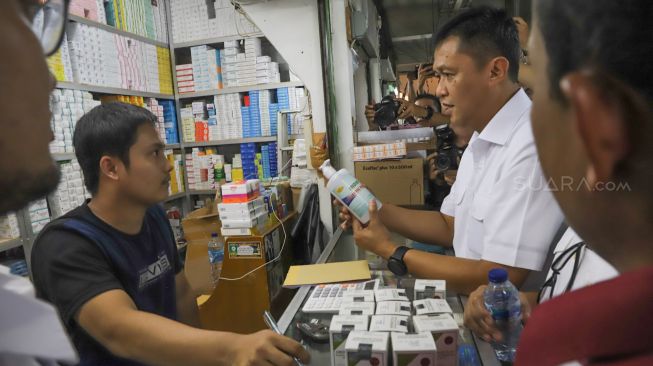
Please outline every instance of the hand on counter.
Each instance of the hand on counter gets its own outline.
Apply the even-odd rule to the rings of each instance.
[[[294,366],[295,364],[292,357],[296,357],[306,364],[310,363],[310,354],[297,342],[287,337],[279,335],[270,330],[265,330],[247,335],[234,335],[232,361],[230,364],[238,366],[270,365],[285,366]]]
[[[386,227],[381,221],[379,217],[376,202],[377,201],[371,200],[368,207],[370,220],[365,227],[360,221],[349,217],[349,219],[353,228],[354,238],[358,246],[381,256],[386,259],[394,252],[396,245],[391,240],[390,233]]]

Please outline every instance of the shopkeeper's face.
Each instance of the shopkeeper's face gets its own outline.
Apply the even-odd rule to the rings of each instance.
[[[165,146],[160,139],[154,126],[148,122],[140,126],[137,131],[137,138],[135,144],[129,149],[129,167],[124,169],[120,169],[120,177],[119,181],[121,194],[136,202],[140,203],[147,206],[160,202],[168,196],[168,188],[170,180],[169,174],[172,168],[164,154],[164,150]]]
[[[488,100],[487,95],[491,92],[487,78],[487,67],[479,68],[477,63],[470,55],[459,51],[459,38],[453,36],[444,40],[435,50],[433,68],[438,78],[436,93],[442,108],[441,114],[449,116],[452,126],[479,128],[490,120],[483,114]]]
[[[30,28],[28,17],[24,10],[31,1],[0,0],[0,73],[0,213],[18,209],[32,200],[42,197],[55,188],[59,180],[59,171],[49,152],[49,144],[54,138],[50,125],[49,96],[55,85],[54,79],[48,70],[40,43]]]

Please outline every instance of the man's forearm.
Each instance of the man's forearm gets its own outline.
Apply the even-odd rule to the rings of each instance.
[[[233,344],[233,338],[235,334],[197,329],[169,319],[154,314],[133,310],[123,315],[120,324],[116,324],[114,333],[107,339],[100,340],[102,344],[115,354],[122,357],[139,361],[147,364],[164,366],[185,364],[190,365],[228,365],[232,351],[229,346]]]
[[[453,217],[449,223],[444,215],[436,211],[410,210],[390,204],[384,204],[380,211],[380,217],[383,224],[390,230],[398,233],[409,239],[424,243],[441,245],[451,247],[453,242]]]
[[[488,273],[490,269],[502,267],[508,270],[510,280],[518,287],[521,285],[528,275],[529,271],[524,269],[504,266],[496,263],[480,260],[476,260],[435,254],[414,250],[409,250],[404,257],[409,272],[417,278],[443,279],[447,281],[447,288],[459,294],[469,294],[480,286],[488,283]]]

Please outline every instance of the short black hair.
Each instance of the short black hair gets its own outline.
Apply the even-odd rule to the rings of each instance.
[[[541,0],[535,2],[538,24],[549,59],[547,72],[552,96],[560,101],[564,100],[558,83],[565,74],[588,67],[594,67],[615,77],[640,93],[652,104],[653,94],[653,46],[651,39],[653,32],[651,17],[653,13],[653,2],[646,0],[629,0],[625,1],[603,0],[582,1],[572,0]]]
[[[107,155],[118,157],[129,168],[129,151],[136,141],[138,128],[145,123],[155,124],[157,120],[156,116],[147,109],[125,103],[113,102],[98,106],[82,116],[75,126],[73,141],[76,156],[83,173],[86,187],[93,196],[97,193],[99,186],[99,163],[102,157]]]
[[[459,37],[459,51],[469,55],[474,59],[479,68],[485,66],[490,59],[498,56],[505,57],[509,63],[508,74],[510,81],[518,82],[519,62],[521,51],[517,29],[513,19],[508,16],[505,10],[484,6],[478,6],[469,9],[458,14],[443,25],[434,38],[434,50],[450,37]]]
[[[535,8],[537,27],[540,31],[548,58],[547,75],[551,97],[564,106],[568,104],[560,88],[560,81],[566,74],[587,70],[597,73],[597,82],[602,83],[604,101],[618,101],[626,123],[630,149],[628,156],[616,165],[614,177],[627,180],[629,190],[642,192],[648,197],[647,206],[649,217],[653,217],[652,199],[650,183],[653,178],[653,145],[649,142],[653,137],[653,61],[653,47],[651,40],[653,25],[650,18],[653,13],[653,1],[647,0],[616,1],[612,0],[535,0]],[[616,94],[621,86],[629,89],[627,97]]]
[[[441,113],[441,107],[439,98],[431,94],[425,93],[421,93],[415,97],[414,102],[415,102],[421,99],[428,99],[434,102],[435,108],[435,112]]]

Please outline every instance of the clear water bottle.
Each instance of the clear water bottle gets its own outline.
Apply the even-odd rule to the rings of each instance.
[[[491,269],[488,274],[489,283],[484,293],[484,302],[486,307],[491,314],[496,326],[502,332],[502,342],[491,342],[499,361],[513,362],[516,352],[516,348],[522,328],[521,319],[521,304],[518,291],[514,285],[508,280],[508,273],[504,268]]]
[[[224,244],[223,239],[219,237],[217,233],[212,233],[211,238],[208,243],[208,255],[211,268],[211,274],[213,285],[217,286],[220,276],[222,268],[224,257]]]

